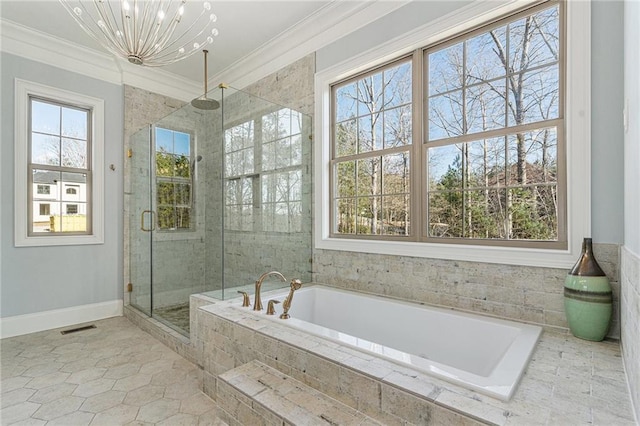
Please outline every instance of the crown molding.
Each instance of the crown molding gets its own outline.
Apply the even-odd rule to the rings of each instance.
[[[2,18],[0,18],[0,33],[2,38],[1,51],[60,68],[92,77],[115,84],[121,83],[121,77],[113,58],[107,55],[85,47],[47,34]]]
[[[199,85],[192,81],[171,73],[157,69],[140,67],[130,64],[115,57],[24,26],[8,20],[0,18],[1,51],[111,83],[116,84],[128,84],[163,95],[175,98],[186,102],[199,95],[201,91]]]
[[[378,19],[411,2],[411,0],[396,0],[392,1],[378,0],[361,1],[335,0],[283,32],[246,56],[210,78],[208,82],[215,85],[223,81],[239,89],[243,88],[277,71],[299,59]]]
[[[223,81],[237,88],[243,88],[342,37],[409,3],[412,0],[397,0],[391,1],[379,0],[361,1],[335,0],[283,32],[229,67],[209,78],[210,88]],[[132,65],[115,57],[30,28],[0,17],[1,51],[116,84],[127,84],[187,102],[201,94],[201,84],[172,73],[158,69]]]

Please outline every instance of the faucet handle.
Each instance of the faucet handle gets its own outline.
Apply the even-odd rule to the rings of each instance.
[[[237,291],[237,293],[239,293],[243,295],[243,298],[242,307],[249,307],[250,305],[250,299],[248,293],[243,291]]]
[[[268,305],[266,313],[268,315],[275,315],[275,311],[274,304],[280,303],[280,301],[273,299],[268,301]]]

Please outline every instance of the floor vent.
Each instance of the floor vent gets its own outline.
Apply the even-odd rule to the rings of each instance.
[[[88,325],[90,326],[86,326],[70,329],[61,331],[61,334],[65,335],[68,334],[96,328],[96,326],[94,325]]]

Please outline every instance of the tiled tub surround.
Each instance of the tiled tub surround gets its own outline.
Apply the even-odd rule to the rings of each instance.
[[[313,254],[313,281],[324,283],[341,288],[474,312],[567,330],[568,326],[564,311],[563,285],[568,269],[560,269],[423,258],[316,249]],[[619,313],[620,299],[619,268],[619,246],[614,244],[594,244],[594,252],[597,260],[609,279],[613,290],[613,314],[608,337],[620,339]]]
[[[292,318],[286,324],[304,331],[330,339],[340,344],[349,345],[451,382],[503,400],[509,400],[528,362],[542,330],[540,327],[503,320],[373,296],[317,285],[306,286],[295,292],[294,302],[289,312]],[[287,291],[270,293],[269,299],[283,300],[287,295]],[[276,305],[276,315],[268,317],[279,322],[281,305]]]
[[[198,333],[191,338],[204,370],[204,391],[215,399],[218,375],[255,360],[274,368],[385,424],[471,424],[482,423],[503,425],[558,424],[597,424],[634,425],[634,420],[618,343],[608,341],[595,343],[577,339],[565,332],[545,330],[513,398],[508,403],[452,384],[429,375],[304,332],[240,306],[241,299],[200,306],[195,312]]]
[[[636,419],[640,423],[640,304],[640,257],[623,246],[621,253],[621,281],[622,285],[621,304],[621,338],[622,354],[627,375],[632,399],[634,403]]]

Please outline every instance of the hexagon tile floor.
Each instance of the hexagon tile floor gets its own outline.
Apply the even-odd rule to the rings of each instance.
[[[58,329],[0,340],[1,392],[0,425],[151,425],[227,425],[218,416],[220,408],[202,392],[202,373],[195,365],[187,361],[122,317],[92,322],[97,328],[64,335]]]

